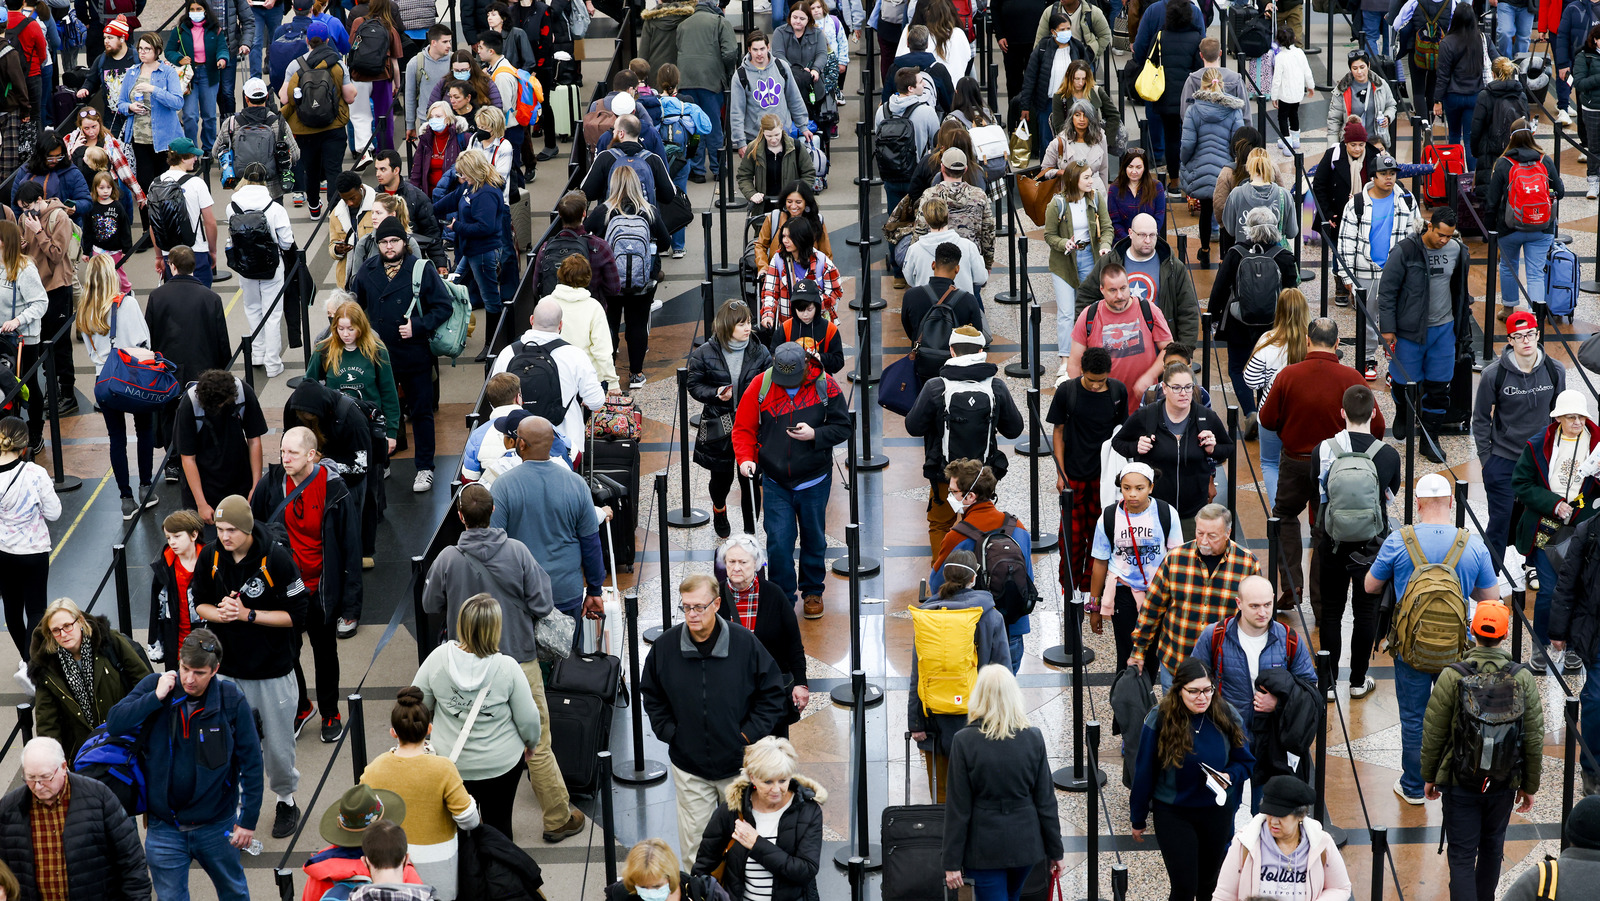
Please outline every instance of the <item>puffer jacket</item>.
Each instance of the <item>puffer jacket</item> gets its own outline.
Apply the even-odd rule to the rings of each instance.
[[[1058,46],[1052,33],[1038,41],[1028,59],[1025,70],[1022,90],[1018,98],[1022,104],[1021,109],[1034,113],[1035,119],[1029,126],[1037,136],[1044,132],[1048,123],[1040,120],[1049,114],[1051,107],[1051,98],[1058,85],[1048,84],[1052,65]],[[1084,60],[1093,65],[1096,61],[1083,41],[1075,33],[1068,45],[1068,58],[1072,61]]]
[[[1248,825],[1236,833],[1218,876],[1215,898],[1248,898],[1271,890],[1271,886],[1260,885],[1260,847],[1263,840],[1273,840],[1266,828],[1266,814],[1256,814]],[[1301,828],[1310,844],[1310,859],[1307,874],[1311,901],[1350,901],[1351,885],[1347,869],[1337,846],[1318,821],[1308,817],[1301,821]]]
[[[1442,786],[1457,784],[1453,757],[1460,699],[1459,685],[1464,675],[1453,666],[1441,671],[1431,694],[1424,716],[1421,755],[1421,774],[1424,781]],[[1508,787],[1533,795],[1539,791],[1543,766],[1544,710],[1539,682],[1531,667],[1520,666],[1514,676],[1524,702],[1522,725],[1523,758],[1521,772],[1511,774]],[[1475,668],[1477,672],[1495,672],[1513,665],[1508,648],[1475,646],[1469,649],[1461,662]]]
[[[1163,423],[1166,415],[1164,402],[1144,406],[1132,416],[1112,441],[1112,448],[1126,458],[1146,463],[1162,473],[1152,492],[1152,496],[1171,504],[1182,518],[1193,517],[1208,501],[1208,485],[1212,478],[1214,467],[1233,456],[1234,445],[1220,417],[1209,408],[1193,403],[1181,439],[1174,439]],[[1213,450],[1208,452],[1200,445],[1197,435],[1208,429],[1216,438]],[[1154,438],[1150,451],[1142,456],[1138,452],[1139,438],[1146,436]]]
[[[111,790],[92,778],[69,773],[70,794],[62,832],[62,854],[68,863],[66,901],[147,901],[151,896],[151,883],[136,825]],[[30,816],[31,805],[36,802],[29,788],[24,784],[0,798],[0,849],[21,887],[20,898],[39,899]]]
[[[726,859],[725,884],[732,898],[743,898],[746,862],[753,857],[773,875],[771,901],[800,901],[808,896],[808,888],[815,879],[820,866],[823,819],[821,807],[829,797],[826,788],[804,776],[794,775],[788,788],[793,794],[791,802],[780,817],[776,839],[759,838],[751,849],[731,840],[736,820],[753,823],[751,781],[741,774],[725,791],[704,832],[693,868],[694,875],[708,874]]]
[[[1527,117],[1528,103],[1519,78],[1508,80],[1496,80],[1489,83],[1478,95],[1471,118],[1472,145],[1468,149],[1476,159],[1477,168],[1481,170],[1494,165],[1497,159],[1505,153],[1510,139],[1509,129],[1503,134],[1491,134],[1497,107],[1502,104],[1511,104],[1518,112],[1517,118]],[[1558,172],[1552,179],[1553,187],[1561,185]],[[1489,209],[1492,215],[1496,207],[1490,205]],[[1487,223],[1491,228],[1496,227],[1492,221]]]
[[[1202,199],[1211,198],[1218,173],[1233,161],[1230,147],[1234,132],[1245,124],[1244,101],[1224,92],[1198,90],[1183,122],[1182,131],[1180,178],[1185,195]]]
[[[1049,264],[1051,273],[1075,289],[1088,274],[1078,272],[1077,253],[1067,251],[1067,242],[1074,238],[1077,224],[1072,220],[1071,209],[1063,195],[1058,194],[1047,204],[1044,227],[1044,239],[1050,249]],[[1096,259],[1112,247],[1113,230],[1104,194],[1098,192],[1084,197],[1089,237],[1089,250]]]
[[[1587,109],[1600,109],[1600,53],[1585,50],[1577,55],[1571,64],[1573,87],[1580,105]]]
[[[1570,546],[1568,560],[1577,562],[1563,567],[1552,602],[1549,623],[1550,640],[1568,642],[1568,652],[1587,664],[1593,662],[1600,647],[1600,532],[1592,519],[1577,527]]]
[[[33,631],[30,649],[28,676],[35,686],[34,702],[37,734],[56,738],[62,745],[68,761],[72,761],[83,742],[96,727],[103,723],[107,714],[151,669],[142,652],[126,637],[112,628],[104,616],[88,615],[92,638],[88,638],[94,659],[94,674],[91,695],[93,709],[85,711],[75,697],[64,674],[59,654],[45,651],[43,625]]]
[[[688,372],[687,389],[691,398],[703,404],[702,415],[714,417],[733,414],[740,399],[748,388],[771,364],[771,353],[752,334],[746,346],[737,380],[729,373],[720,342],[713,338],[691,352],[687,364]],[[734,462],[732,440],[715,445],[695,442],[694,462],[711,471],[730,469]],[[717,397],[718,389],[731,384],[734,390],[731,398],[725,401]]]
[[[991,424],[994,431],[1009,438],[1019,437],[1024,427],[1024,421],[1003,379],[997,378],[998,366],[987,361],[986,354],[977,353],[953,357],[941,367],[939,377],[927,380],[905,419],[907,434],[923,438],[925,451],[924,475],[931,480],[942,480],[945,466],[944,442],[947,413],[945,395],[946,384],[950,382],[988,382],[993,395],[991,410]],[[985,461],[994,471],[997,478],[1003,478],[1007,470],[1008,455],[998,441],[993,441]]]
[[[678,29],[696,10],[695,0],[669,0],[652,9],[646,10],[642,15],[643,27],[638,46],[638,57],[651,61],[651,79],[653,83],[660,66],[668,63],[677,65],[680,58]]]
[[[1297,651],[1297,659],[1303,659],[1303,673],[1299,674],[1281,666],[1262,668],[1253,686],[1256,690],[1272,694],[1277,698],[1277,708],[1271,713],[1256,713],[1248,706],[1240,712],[1250,715],[1251,748],[1257,759],[1251,778],[1261,784],[1276,775],[1292,775],[1304,779],[1309,779],[1312,749],[1319,723],[1319,710],[1325,703],[1318,689],[1308,650],[1303,644]],[[1291,756],[1297,760],[1291,766]]]
[[[1204,22],[1196,16],[1191,21],[1190,27],[1176,31],[1165,28],[1165,23],[1160,30],[1160,62],[1165,72],[1165,90],[1155,105],[1162,116],[1176,115],[1180,104],[1182,85],[1189,74],[1203,67],[1203,61],[1199,55],[1198,46],[1204,35]]]
[[[1387,132],[1391,138],[1396,121],[1397,107],[1392,88],[1389,84],[1374,73],[1369,72],[1368,81],[1364,84],[1369,93],[1362,114],[1363,124],[1369,134]],[[1328,108],[1327,125],[1330,133],[1342,133],[1344,120],[1353,113],[1355,102],[1354,94],[1362,89],[1347,72],[1337,84]],[[1387,119],[1389,125],[1384,130],[1378,127],[1379,118]],[[1389,140],[1385,146],[1393,147],[1393,141]]]
[[[948,598],[933,597],[920,605],[923,610],[957,610],[977,608],[983,610],[973,635],[978,668],[994,663],[1009,666],[1010,658],[1006,624],[1002,615],[995,607],[991,593],[985,590],[968,588],[960,590]],[[966,714],[933,713],[926,710],[918,692],[918,660],[915,651],[912,656],[910,690],[907,695],[907,729],[914,732],[924,732],[929,734],[920,745],[923,749],[948,754],[956,733],[968,724]]]

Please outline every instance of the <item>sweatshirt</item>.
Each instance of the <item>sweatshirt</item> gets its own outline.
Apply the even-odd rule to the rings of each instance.
[[[427,107],[419,104],[419,98],[429,96],[434,86],[450,79],[452,54],[435,61],[425,49],[407,63],[404,76],[406,129],[421,132],[427,117]]]
[[[909,95],[896,93],[877,109],[874,120],[874,132],[880,127],[890,113],[898,117],[909,116],[913,126],[917,159],[922,159],[934,145],[940,125],[940,118],[934,107],[932,99],[919,94]]]
[[[222,675],[241,680],[271,680],[291,673],[300,653],[297,632],[306,622],[309,599],[289,550],[270,541],[263,522],[257,521],[252,531],[252,543],[240,562],[216,540],[201,549],[191,585],[195,605],[219,605],[228,594],[237,592],[246,609],[288,612],[294,627],[270,626],[245,620],[207,623],[226,650],[220,670]]]
[[[503,652],[480,657],[463,649],[456,641],[448,641],[436,647],[419,668],[411,683],[422,689],[425,705],[434,712],[432,743],[437,752],[448,756],[455,746],[478,694],[487,687],[487,692],[456,765],[464,781],[482,780],[502,775],[516,763],[519,756],[538,745],[542,721],[527,678],[515,660]]]
[[[562,339],[586,352],[601,382],[611,386],[619,385],[614,360],[614,349],[604,306],[586,289],[557,283],[550,295],[562,308],[561,335]]]
[[[1565,367],[1539,350],[1531,372],[1524,373],[1515,362],[1513,348],[1506,347],[1499,358],[1484,369],[1477,387],[1472,418],[1472,431],[1477,455],[1481,463],[1486,463],[1490,455],[1516,462],[1531,438],[1543,432],[1550,422],[1549,415],[1557,395],[1565,388],[1567,381]],[[1501,395],[1495,396],[1498,383]]]
[[[744,147],[760,134],[759,121],[766,112],[776,115],[783,130],[788,133],[791,124],[809,125],[809,116],[789,65],[770,58],[767,66],[759,67],[746,55],[732,79],[729,131],[732,148]]]
[[[537,621],[550,615],[554,609],[550,577],[521,542],[509,538],[503,528],[469,528],[461,535],[453,549],[447,548],[439,554],[428,573],[424,588],[423,610],[431,614],[445,613],[445,625],[449,638],[455,640],[457,614],[466,599],[480,592],[488,592],[501,601],[503,614],[500,651],[520,663],[536,662],[538,658],[534,634]]]
[[[60,517],[62,507],[49,474],[36,463],[17,460],[0,467],[0,514],[0,552],[16,555],[49,553],[52,541],[45,520],[54,521]]]
[[[912,287],[927,284],[932,277],[932,270],[936,250],[941,244],[952,243],[961,248],[961,257],[957,274],[954,281],[960,291],[976,293],[976,288],[984,286],[989,276],[989,271],[977,246],[973,241],[948,228],[937,231],[930,231],[917,237],[906,252],[903,268],[904,280]]]

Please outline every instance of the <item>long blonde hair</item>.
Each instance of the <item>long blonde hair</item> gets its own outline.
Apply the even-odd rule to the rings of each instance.
[[[95,254],[89,261],[85,269],[81,298],[78,304],[75,320],[75,331],[80,335],[93,336],[108,335],[110,331],[110,318],[113,301],[120,293],[119,280],[116,276],[115,264],[109,254]]]
[[[990,664],[979,669],[969,703],[968,723],[978,726],[984,737],[990,740],[1008,740],[1030,726],[1022,696],[1014,676],[1007,667],[999,664]]]
[[[57,613],[66,612],[76,621],[82,633],[83,647],[89,647],[93,634],[93,628],[87,617],[72,599],[63,597],[52,602],[38,621],[37,631],[42,636],[42,649],[45,654],[54,654],[59,647],[50,628],[49,623]]]
[[[1266,150],[1258,147],[1252,150],[1247,159],[1246,166],[1248,177],[1253,180],[1258,179],[1265,183],[1270,184],[1274,183],[1274,171],[1270,156]]]
[[[1297,288],[1286,288],[1280,292],[1277,302],[1274,324],[1257,342],[1255,350],[1259,351],[1270,346],[1281,346],[1285,348],[1287,359],[1286,366],[1303,361],[1307,352],[1307,339],[1309,316],[1309,308],[1304,294]]]
[[[338,335],[338,324],[341,319],[348,319],[357,332],[354,351],[376,365],[380,351],[384,346],[375,334],[363,309],[354,301],[345,301],[334,310],[328,335],[318,347],[324,361],[324,374],[329,375],[340,372],[344,346]]]
[[[611,210],[630,208],[637,212],[642,212],[646,206],[646,199],[638,175],[631,167],[624,165],[613,165],[610,174],[610,191],[605,203],[606,207]]]
[[[495,169],[486,153],[480,149],[474,148],[462,152],[457,159],[456,168],[459,175],[476,189],[488,185],[498,188],[504,185],[504,177]]]
[[[32,258],[23,252],[20,226],[14,221],[0,221],[0,267],[2,267],[8,281],[15,283],[26,266],[33,265]]]

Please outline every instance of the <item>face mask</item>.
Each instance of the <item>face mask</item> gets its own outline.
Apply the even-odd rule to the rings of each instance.
[[[443,131],[446,127],[446,119],[443,117],[431,117],[428,121],[429,127],[435,131]]]
[[[956,493],[952,492],[947,495],[947,503],[957,515],[961,514],[965,507],[964,501]]]
[[[481,143],[485,143],[489,141],[491,137],[490,133],[487,131],[479,129],[474,131],[475,138]]]
[[[1069,30],[1065,32],[1055,32],[1054,35],[1056,42],[1061,45],[1067,45],[1071,39],[1071,34]]]
[[[641,901],[667,901],[671,894],[670,885],[665,885],[655,888],[636,887],[635,893]]]
[[[188,13],[189,20],[197,25],[204,21],[205,16],[203,12],[192,11]]]
[[[451,71],[455,79],[461,81],[466,81],[470,79],[470,71],[464,73],[462,72],[457,72]]]

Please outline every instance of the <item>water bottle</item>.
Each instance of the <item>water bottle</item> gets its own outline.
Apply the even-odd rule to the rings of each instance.
[[[251,856],[259,856],[262,852],[263,846],[260,840],[256,838],[252,838],[251,842],[243,850]],[[224,835],[231,840],[233,832],[230,828]]]
[[[238,183],[235,175],[233,154],[231,150],[226,150],[217,157],[221,170],[223,188],[231,189]]]

